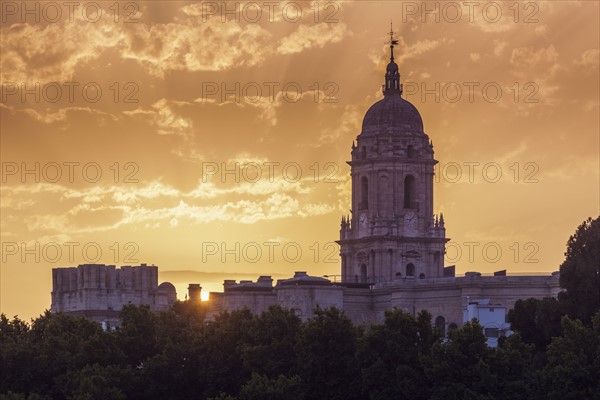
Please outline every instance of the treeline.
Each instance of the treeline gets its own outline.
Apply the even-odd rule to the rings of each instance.
[[[180,302],[171,310],[157,315],[144,306],[126,306],[122,313],[122,325],[113,331],[103,331],[100,325],[77,317],[48,313],[34,320],[30,326],[19,319],[9,320],[3,315],[0,322],[1,368],[0,398],[5,399],[43,400],[48,399],[218,399],[263,400],[382,399],[460,399],[565,400],[600,399],[600,312],[595,316],[590,327],[566,316],[562,317],[560,335],[552,338],[546,348],[538,349],[515,334],[503,340],[498,348],[489,348],[477,321],[448,332],[446,340],[432,327],[430,314],[424,311],[415,317],[400,310],[386,312],[384,323],[367,328],[355,326],[339,309],[317,309],[315,317],[303,323],[292,311],[273,306],[258,317],[245,310],[222,314],[213,323],[205,324],[199,306]]]
[[[205,323],[201,303],[178,302],[168,312],[152,313],[147,306],[126,306],[121,313],[121,325],[113,330],[103,331],[100,325],[81,318],[47,312],[29,324],[17,318],[0,317],[0,399],[23,400],[72,399],[76,400],[119,399],[309,400],[398,399],[469,400],[473,399],[548,400],[600,400],[600,220],[588,219],[569,240],[565,260],[561,267],[560,283],[564,290],[557,298],[519,300],[508,317],[516,334],[500,340],[499,348],[488,348],[481,326],[475,321],[448,332],[447,339],[433,328],[430,314],[426,310],[415,316],[396,309],[388,311],[382,324],[356,327],[339,309],[317,309],[314,317],[303,323],[291,310],[273,306],[261,315],[253,315],[247,310],[220,314],[213,323]]]

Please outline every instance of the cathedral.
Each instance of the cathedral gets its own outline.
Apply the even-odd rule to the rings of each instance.
[[[443,259],[446,240],[443,216],[433,216],[433,182],[435,161],[432,142],[424,131],[421,117],[417,109],[409,102],[403,99],[398,66],[394,61],[393,49],[396,42],[392,40],[390,48],[391,58],[387,66],[383,88],[383,99],[375,103],[367,112],[363,121],[362,130],[351,150],[352,205],[352,216],[342,220],[340,235],[342,279],[347,283],[368,283],[389,282],[401,277],[435,278],[443,276]]]
[[[444,331],[461,325],[475,315],[483,324],[492,338],[506,328],[505,315],[519,298],[556,296],[560,290],[558,272],[543,276],[509,276],[504,270],[487,277],[478,272],[468,272],[463,276],[456,276],[454,266],[444,267],[445,246],[447,242],[444,217],[433,213],[434,156],[433,143],[425,132],[423,122],[418,110],[404,98],[398,65],[394,61],[394,46],[398,43],[392,38],[383,87],[383,98],[371,106],[364,117],[361,130],[351,148],[351,215],[342,217],[340,231],[341,281],[335,282],[299,271],[292,277],[274,282],[270,276],[261,276],[255,281],[225,280],[223,292],[209,294],[207,319],[212,319],[222,311],[248,308],[257,314],[276,304],[293,310],[303,319],[311,318],[317,306],[341,308],[355,323],[383,322],[385,310],[400,308],[414,315],[425,308],[432,314],[435,325]],[[142,266],[117,269],[113,266],[86,265],[75,268],[53,270],[52,310],[92,316],[99,321],[115,317],[119,309],[130,300],[135,304],[149,304],[156,311],[169,307],[176,299],[174,287],[169,283],[158,285],[156,267]],[[201,288],[198,284],[190,284],[190,298],[199,301]]]
[[[505,271],[498,271],[492,276],[483,276],[478,272],[468,272],[463,276],[455,276],[455,266],[444,267],[445,246],[447,242],[444,216],[433,211],[434,154],[433,143],[425,132],[422,119],[416,107],[404,99],[398,66],[394,60],[394,47],[398,42],[391,36],[390,57],[382,88],[383,98],[371,106],[364,117],[361,130],[351,148],[351,215],[342,217],[340,230],[341,282],[335,282],[300,271],[290,278],[277,281],[274,286],[270,276],[262,276],[255,282],[225,280],[223,293],[210,293],[209,319],[222,311],[247,307],[258,314],[273,303],[292,309],[304,319],[309,318],[316,307],[339,307],[356,323],[382,322],[385,311],[396,307],[414,314],[425,308],[432,314],[436,326],[443,330],[462,325],[476,309],[479,320],[488,320],[492,330],[502,330],[506,312],[520,298],[556,296],[560,290],[558,272],[544,276],[508,276]]]

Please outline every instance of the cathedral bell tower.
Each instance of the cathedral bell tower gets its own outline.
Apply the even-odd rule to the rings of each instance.
[[[437,162],[433,157],[433,144],[423,130],[423,122],[417,109],[409,102],[403,99],[398,66],[394,60],[394,46],[399,44],[390,31],[390,61],[386,69],[385,82],[382,88],[384,97],[369,109],[364,118],[361,131],[352,147],[350,163],[352,183],[352,207],[350,216],[342,218],[339,243],[342,262],[342,282],[370,284],[405,279],[416,279],[443,276],[443,264],[446,242],[444,217],[433,215],[433,188],[434,166]]]

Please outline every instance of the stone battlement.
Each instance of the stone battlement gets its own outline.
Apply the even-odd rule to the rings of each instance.
[[[56,268],[52,270],[53,283],[51,311],[82,315],[99,322],[109,320],[114,321],[115,317],[125,304],[131,303],[136,305],[147,304],[154,311],[159,311],[167,309],[176,301],[176,294],[175,287],[167,281],[158,286],[158,267],[144,264],[137,266],[123,266],[119,268],[114,265],[96,264],[83,264],[76,267]]]

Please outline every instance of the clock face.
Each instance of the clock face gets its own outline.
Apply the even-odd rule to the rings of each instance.
[[[414,212],[407,212],[404,217],[404,219],[405,231],[413,233],[417,228],[418,217],[417,216]]]
[[[361,226],[362,226],[366,225],[367,219],[367,215],[364,213],[360,215],[359,220]]]

